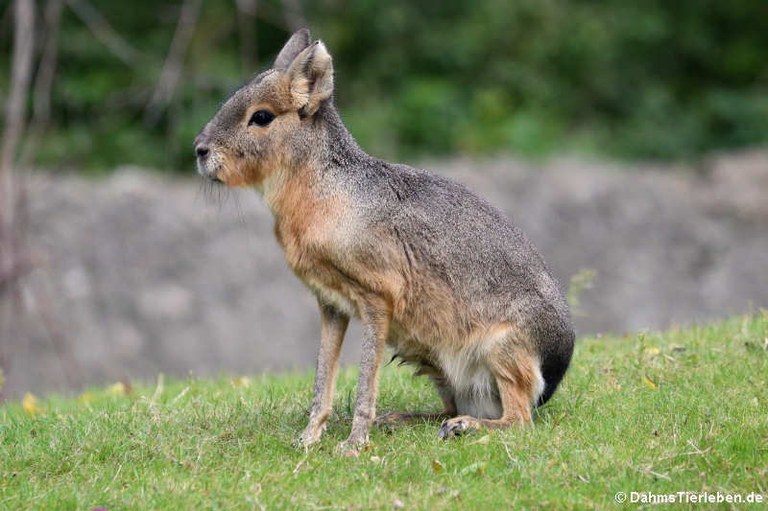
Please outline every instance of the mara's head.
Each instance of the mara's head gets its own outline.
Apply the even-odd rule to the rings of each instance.
[[[313,119],[323,103],[331,98],[333,90],[333,71],[331,57],[321,41],[310,42],[309,30],[303,29],[293,34],[276,58],[272,68],[260,74],[238,90],[228,99],[195,139],[194,146],[199,174],[207,178],[231,186],[259,186],[281,169],[302,163],[317,142],[313,137]]]

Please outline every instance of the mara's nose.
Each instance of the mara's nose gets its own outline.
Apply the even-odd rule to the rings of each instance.
[[[198,158],[203,159],[210,153],[209,147],[203,144],[198,144],[195,149],[196,154]]]

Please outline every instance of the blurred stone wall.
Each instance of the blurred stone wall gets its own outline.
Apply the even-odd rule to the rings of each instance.
[[[107,179],[95,180],[33,172],[28,181],[30,208],[29,239],[39,265],[26,279],[28,291],[21,297],[26,314],[18,314],[12,332],[0,340],[0,362],[6,373],[5,397],[27,392],[59,391],[123,379],[154,379],[159,371],[174,375],[243,374],[313,367],[320,324],[314,300],[287,267],[272,232],[272,218],[256,193],[242,190],[204,192],[196,177],[170,179],[132,169],[122,169]],[[657,329],[768,307],[768,152],[756,151],[710,158],[694,168],[628,168],[564,159],[537,166],[507,159],[477,161],[453,160],[423,165],[464,183],[510,214],[534,241],[564,286],[582,269],[596,270],[593,288],[583,291],[576,323],[579,334]],[[349,332],[344,352],[345,363],[356,361],[360,329],[355,325]]]

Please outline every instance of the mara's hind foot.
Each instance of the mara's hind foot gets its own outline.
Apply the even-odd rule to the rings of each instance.
[[[445,419],[438,431],[438,438],[443,439],[454,438],[460,436],[468,430],[477,430],[486,428],[491,429],[497,429],[530,423],[530,421],[498,419],[497,420],[479,419],[466,415]]]
[[[466,415],[444,420],[438,431],[438,437],[441,439],[446,439],[461,436],[466,431],[470,429],[479,429],[482,427],[479,420],[469,416]]]

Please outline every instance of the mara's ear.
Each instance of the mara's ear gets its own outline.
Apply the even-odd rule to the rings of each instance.
[[[310,33],[308,29],[304,28],[295,32],[286,43],[276,58],[272,68],[280,70],[287,70],[290,65],[300,52],[307,48],[310,43]]]
[[[293,97],[295,107],[299,109],[300,115],[313,115],[318,109],[323,101],[331,97],[333,92],[333,72],[332,59],[325,46],[321,41],[317,41],[297,55],[286,72],[290,85],[290,90]]]

